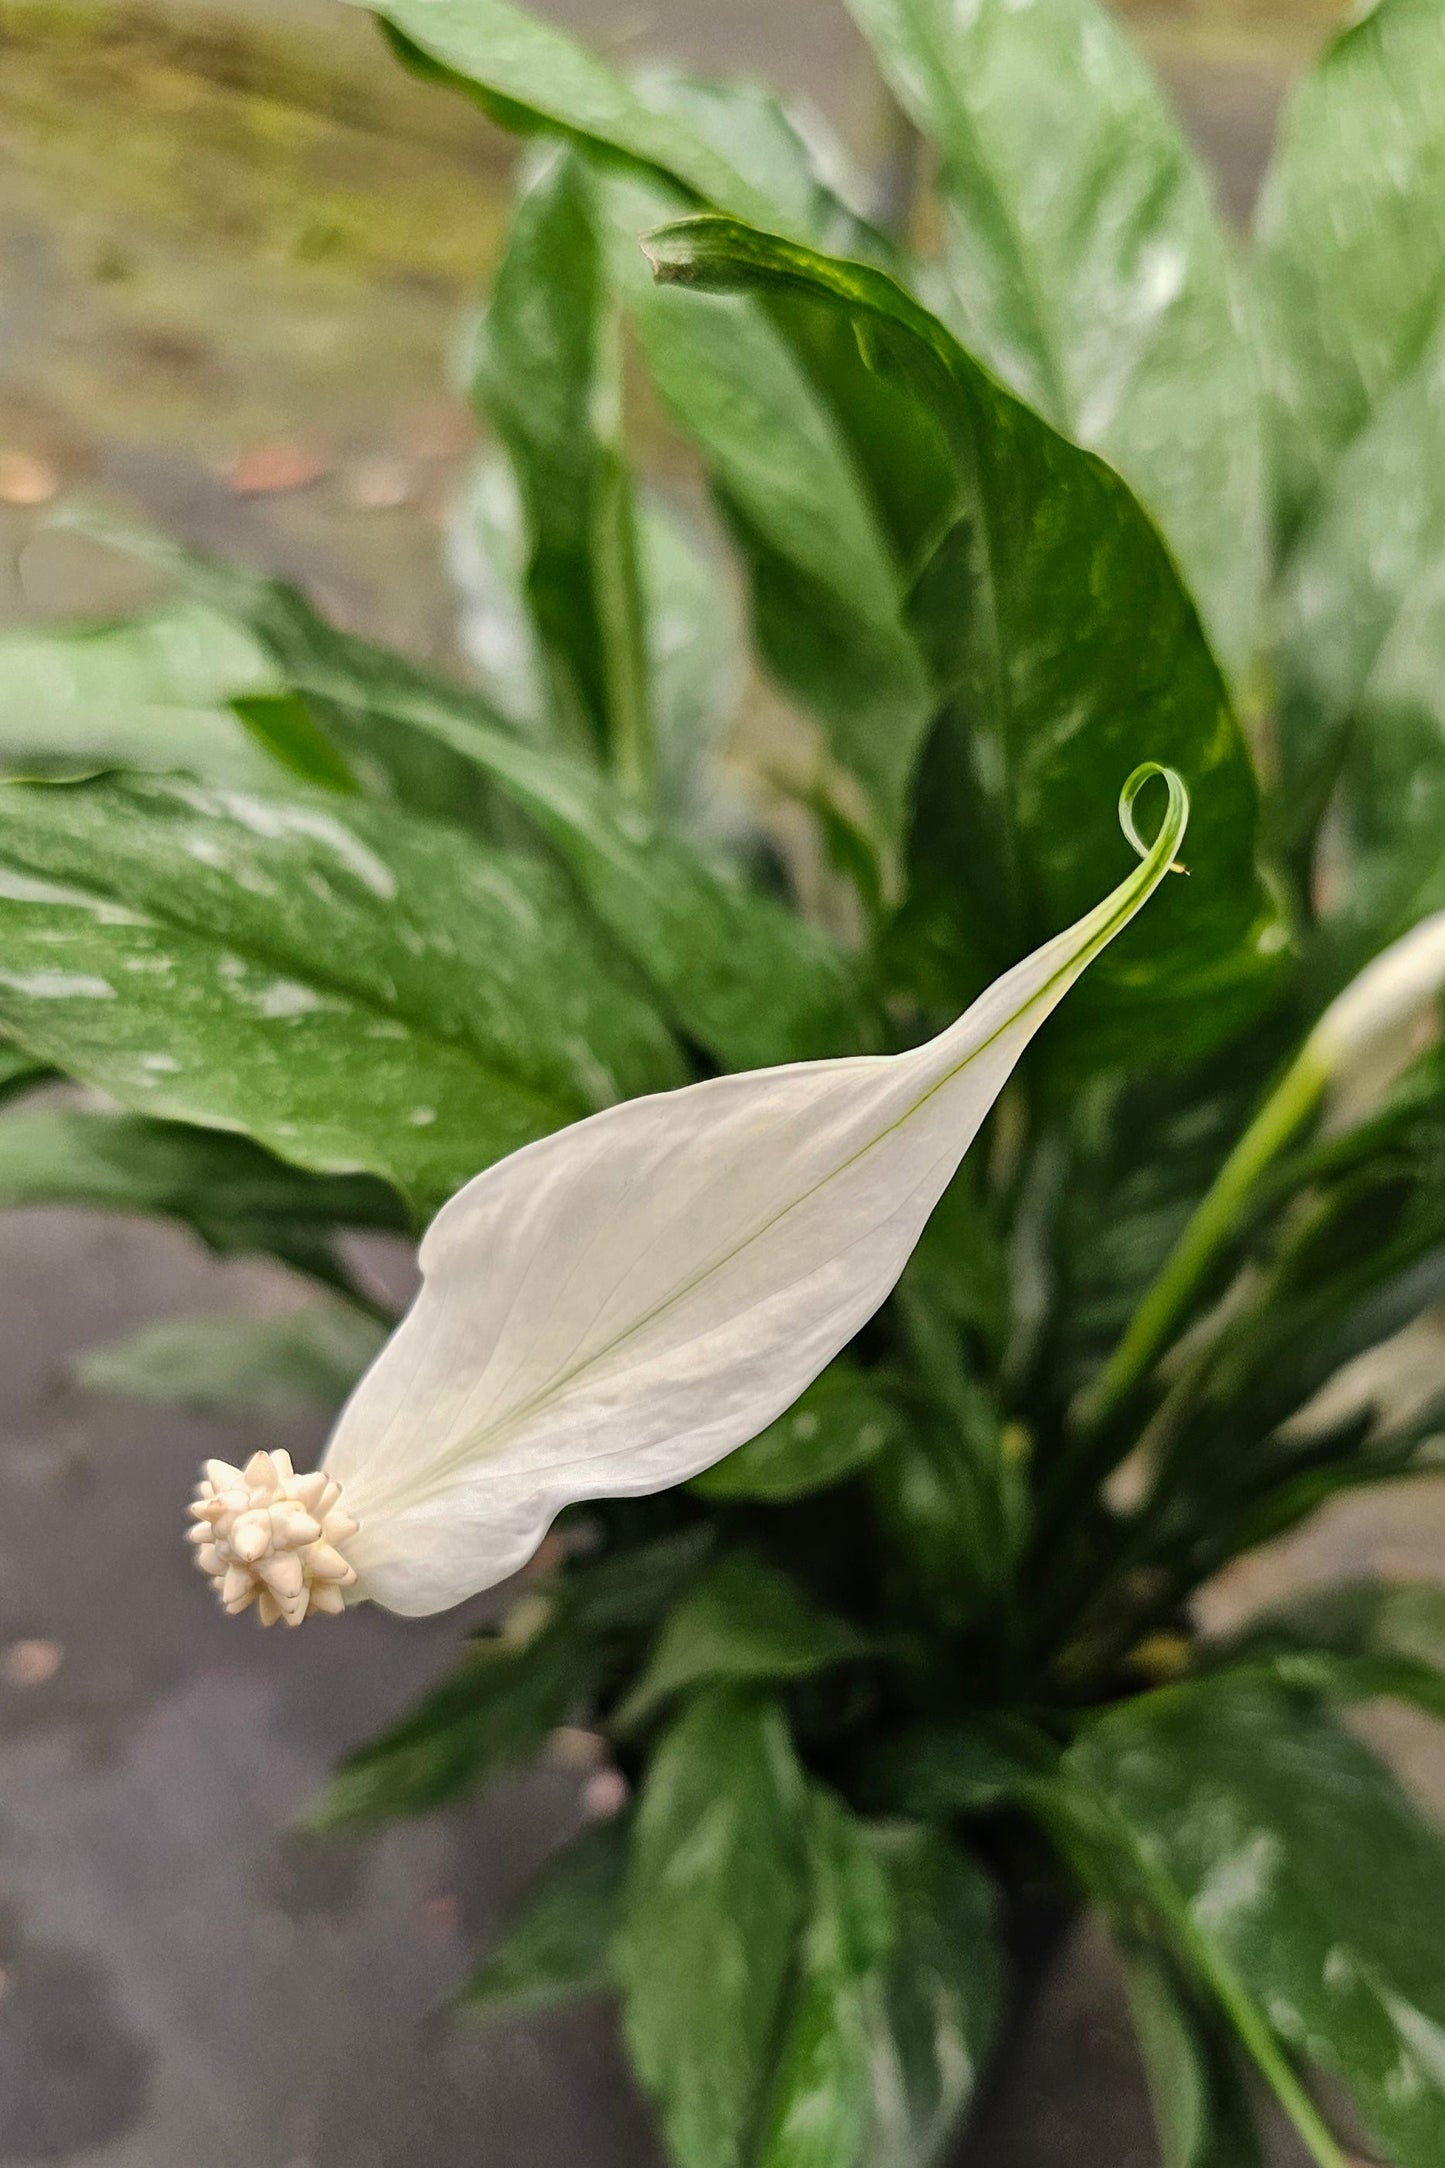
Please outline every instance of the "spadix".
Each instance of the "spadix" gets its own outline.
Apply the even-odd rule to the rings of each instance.
[[[528,1559],[559,1509],[580,1499],[649,1493],[692,1477],[771,1423],[865,1323],[894,1287],[927,1219],[1028,1042],[1089,963],[1140,909],[1174,860],[1188,814],[1180,778],[1150,763],[1129,778],[1120,816],[1143,861],[1099,907],[1002,976],[942,1035],[904,1054],[819,1061],[731,1075],[614,1107],[523,1149],[476,1177],[441,1210],[420,1247],[423,1286],[409,1313],[345,1407],[322,1464],[356,1530],[343,1547],[358,1579],[346,1592],[412,1615],[438,1611],[505,1577]],[[1151,847],[1139,840],[1131,811],[1140,787],[1155,774],[1168,786],[1164,821]]]

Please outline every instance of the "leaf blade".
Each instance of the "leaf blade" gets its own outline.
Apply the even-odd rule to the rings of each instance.
[[[1332,2071],[1349,2087],[1378,2140],[1401,2168],[1428,2168],[1445,2133],[1445,2089],[1435,2048],[1445,2012],[1437,1954],[1445,1878],[1445,1838],[1420,1816],[1379,1763],[1313,1705],[1266,1682],[1226,1674],[1219,1679],[1150,1696],[1095,1725],[1065,1762],[1139,1849],[1156,1895],[1170,1907],[1217,1990],[1228,1983],[1236,2022],[1247,2016],[1260,2047],[1273,2035]],[[1344,2158],[1316,2128],[1316,2157],[1336,2163]]]
[[[448,1194],[479,1162],[557,1126],[595,1100],[680,1074],[664,1034],[588,938],[560,881],[534,862],[491,855],[459,833],[354,801],[277,797],[136,777],[55,788],[9,785],[0,804],[0,913],[10,949],[0,983],[0,1016],[27,1046],[141,1111],[250,1132],[279,1154],[323,1172],[374,1172],[428,1203]],[[365,1100],[352,1087],[358,1074],[369,1078]]]
[[[1237,674],[1249,657],[1264,567],[1264,478],[1259,407],[1229,246],[1202,173],[1151,74],[1125,30],[1091,0],[1052,0],[1026,8],[951,9],[944,0],[852,0],[852,11],[914,122],[940,146],[945,256],[942,310],[965,344],[1068,435],[1103,452],[1131,484],[1171,539],[1224,663]]]
[[[879,271],[834,260],[725,219],[702,216],[650,236],[648,246],[661,278],[707,287],[801,290],[846,313],[883,367],[898,370],[941,418],[956,455],[956,521],[937,558],[941,584],[930,598],[925,578],[914,595],[945,634],[973,779],[998,885],[984,888],[996,923],[998,895],[1016,924],[1044,897],[1065,913],[1092,871],[1079,812],[1109,762],[1160,755],[1178,767],[1200,800],[1200,821],[1191,834],[1192,881],[1173,884],[1159,912],[1095,977],[1067,1021],[1081,1059],[1138,1058],[1132,1032],[1152,1008],[1167,1024],[1175,1056],[1223,1039],[1266,995],[1287,937],[1254,860],[1259,794],[1224,684],[1172,563],[1127,487],[1097,459],[1071,446],[994,382],[939,323]],[[960,614],[958,593],[965,561],[985,598],[984,608]],[[957,829],[969,817],[964,803],[950,832],[956,891]],[[966,956],[978,936],[965,923],[956,943]]]
[[[778,1710],[743,1694],[716,1693],[694,1701],[653,1756],[638,1806],[618,1960],[623,1983],[626,2033],[635,2067],[659,2105],[671,2149],[683,2168],[745,2168],[805,1900],[802,1777]]]

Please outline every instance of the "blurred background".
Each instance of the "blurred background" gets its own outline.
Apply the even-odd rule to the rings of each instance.
[[[291,1423],[254,1430],[80,1390],[69,1357],[159,1313],[285,1307],[281,1274],[212,1260],[180,1233],[48,1210],[0,1216],[0,2164],[117,2168],[559,2168],[653,2161],[649,2128],[600,2010],[485,2030],[448,2021],[444,1999],[551,1845],[617,1800],[585,1734],[559,1734],[546,1766],[460,1813],[370,1840],[309,1842],[294,1830],[337,1754],[405,1705],[456,1649],[455,1615],[417,1626],[362,1612],[343,1635],[263,1636],[225,1622],[199,1589],[160,1499],[181,1501],[202,1456],[318,1443]],[[144,573],[47,521],[69,490],[96,489],[179,537],[296,579],[335,620],[459,670],[457,598],[443,571],[448,515],[475,436],[447,363],[500,239],[510,149],[470,107],[407,81],[364,16],[330,0],[176,0],[147,7],[0,0],[0,621],[86,618],[147,600]],[[1149,2116],[1101,1939],[1084,1927],[998,2083],[996,2168],[1150,2168]],[[865,165],[887,155],[886,112],[851,26],[834,0],[550,0],[544,11],[624,62],[648,57],[769,78],[827,118]],[[1185,0],[1129,11],[1237,221],[1247,219],[1285,84],[1341,10],[1321,0]],[[1445,1491],[1418,1482],[1328,1512],[1292,1545],[1249,1559],[1212,1598],[1221,1621],[1293,1582],[1333,1573],[1439,1574]],[[1398,1709],[1363,1718],[1417,1792],[1445,1804],[1445,1735]],[[375,1253],[370,1268],[395,1279],[406,1260]]]

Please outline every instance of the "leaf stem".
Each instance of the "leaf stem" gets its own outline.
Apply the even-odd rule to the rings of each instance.
[[[1328,1081],[1330,1068],[1310,1037],[1241,1136],[1140,1303],[1111,1358],[1080,1404],[1077,1421],[1084,1432],[1096,1432],[1117,1415],[1147,1374],[1236,1227],[1242,1209],[1262,1174],[1318,1107]]]

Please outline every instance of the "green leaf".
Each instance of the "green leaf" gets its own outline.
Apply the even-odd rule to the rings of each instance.
[[[839,1483],[868,1465],[886,1447],[898,1421],[895,1409],[846,1358],[839,1358],[810,1385],[785,1415],[691,1482],[693,1492],[711,1500],[749,1500],[771,1503],[787,1502]]]
[[[1259,406],[1230,248],[1203,175],[1148,68],[1115,18],[1093,0],[1034,0],[1033,6],[956,8],[946,0],[850,0],[901,103],[938,148],[945,265],[937,305],[964,344],[1064,433],[1102,452],[1130,483],[1170,540],[1222,660],[1237,674],[1248,661],[1264,565],[1264,478]]]
[[[758,2168],[853,2168],[863,2157],[876,2092],[885,2111],[895,2105],[884,2079],[886,2064],[875,2064],[875,2047],[891,2048],[881,2004],[898,1930],[891,1888],[866,1831],[831,1795],[815,1789],[808,1802],[810,1893],[786,2024],[755,2153]],[[910,2149],[896,2156],[905,2162],[917,2157]]]
[[[868,1484],[886,1542],[885,1555],[899,1602],[907,1609],[918,1607],[949,1632],[961,1631],[1008,1575],[1018,1533],[1016,1469],[1008,1461],[1003,1432],[991,1399],[962,1365],[952,1328],[935,1317],[919,1317],[911,1336],[913,1357],[935,1406],[920,1406],[894,1428],[887,1448],[869,1468]],[[905,1319],[913,1307],[906,1294],[899,1311]]]
[[[1445,1718],[1445,1588],[1433,1583],[1402,1583],[1360,1580],[1308,1590],[1254,1618],[1212,1654],[1228,1665],[1268,1664],[1286,1683],[1351,1698],[1384,1693],[1415,1701],[1436,1716]]]
[[[410,58],[474,95],[507,128],[557,133],[588,145],[619,173],[609,190],[621,235],[612,270],[629,301],[659,386],[701,444],[750,560],[763,649],[785,682],[820,713],[836,753],[864,781],[885,836],[893,834],[929,707],[925,675],[899,620],[900,578],[871,531],[872,516],[854,474],[856,413],[840,421],[819,408],[784,340],[760,317],[672,306],[661,320],[645,288],[634,242],[641,229],[697,200],[831,246],[888,260],[889,246],[841,203],[788,118],[766,94],[728,85],[694,85],[660,72],[631,85],[561,33],[500,0],[365,0],[382,15]],[[820,497],[842,523],[832,530],[812,524],[811,507]],[[902,465],[896,444],[884,452],[894,469]],[[785,459],[780,473],[770,473],[775,446]]]
[[[0,637],[0,772],[11,774],[79,774],[115,766],[157,770],[184,770],[214,782],[263,787],[277,779],[274,767],[227,710],[234,695],[270,690],[272,673],[267,657],[243,632],[204,606],[183,604],[150,616],[87,627],[7,629]]]
[[[0,1041],[0,1104],[19,1095],[53,1074],[48,1065],[38,1060],[22,1048]]]
[[[475,1646],[448,1678],[405,1719],[346,1758],[311,1820],[317,1829],[426,1813],[534,1755],[552,1731],[587,1702],[623,1663],[696,1569],[707,1538],[691,1532],[621,1551],[572,1572],[542,1599],[546,1615],[524,1639],[504,1637]]]
[[[685,1596],[666,1621],[641,1676],[616,1714],[624,1729],[639,1726],[678,1693],[704,1685],[748,1681],[783,1681],[806,1677],[868,1653],[869,1643],[850,1624],[824,1609],[792,1577],[745,1552],[719,1559]]]
[[[613,1944],[619,1928],[630,1832],[628,1818],[618,1817],[587,1829],[546,1866],[528,1890],[498,1945],[472,1974],[459,1999],[464,2013],[488,2018],[525,2014],[608,1989],[614,1984]]]
[[[1437,320],[1445,261],[1445,20],[1434,0],[1377,0],[1360,21],[1342,31],[1299,83],[1286,107],[1279,149],[1262,193],[1257,220],[1257,255],[1266,371],[1282,516],[1294,520],[1394,386],[1414,368]]]
[[[908,1267],[908,1284],[919,1301],[961,1331],[981,1333],[989,1344],[999,1345],[1004,1333],[1008,1300],[1005,1253],[1000,1238],[982,1201],[976,1163],[966,1158],[931,1216]]]
[[[900,620],[903,586],[856,471],[850,424],[830,414],[786,340],[760,311],[690,304],[652,293],[636,245],[638,233],[694,201],[708,202],[827,245],[887,258],[888,246],[840,203],[777,102],[746,87],[692,84],[662,73],[631,86],[561,34],[497,0],[471,5],[389,0],[377,10],[409,43],[453,76],[470,81],[502,125],[559,132],[592,145],[617,170],[605,191],[617,240],[611,263],[662,394],[700,448],[750,562],[763,649],[785,684],[818,711],[833,750],[869,790],[884,835],[896,834],[906,784],[931,707],[925,673]]]
[[[283,714],[273,706],[249,711],[245,695],[299,696],[313,724],[331,740],[336,756],[369,796],[399,802],[413,810],[491,834],[496,826],[496,802],[477,766],[446,745],[443,734],[396,730],[390,708],[403,704],[444,710],[447,716],[496,728],[499,719],[484,699],[410,663],[402,656],[326,624],[297,590],[268,576],[201,556],[162,534],[117,520],[93,506],[76,502],[56,515],[57,524],[130,556],[175,583],[211,618],[225,620],[225,637],[217,644],[217,672],[241,642],[251,661],[246,679],[224,687],[234,715],[272,755]],[[300,723],[293,708],[290,751],[299,750]],[[307,731],[309,757],[317,758],[313,733]]]
[[[858,2168],[895,2168],[930,2163],[943,2155],[985,2067],[1003,2013],[1004,1973],[992,1886],[970,1856],[931,1833],[899,1826],[874,1827],[870,1834],[876,1856],[890,1886],[898,1927],[880,2015],[873,2028],[873,2125]]]
[[[1350,873],[1333,903],[1347,941],[1367,954],[1426,914],[1445,906],[1445,884],[1437,842],[1445,823],[1445,559],[1444,554],[1427,567],[1405,595],[1356,702],[1344,739],[1341,786],[1336,796],[1341,841]]]
[[[643,798],[651,793],[654,759],[644,656],[637,542],[622,431],[621,345],[615,303],[608,293],[593,181],[576,153],[553,152],[528,178],[514,210],[507,246],[469,356],[472,395],[507,448],[527,529],[526,591],[558,736],[602,759]]]
[[[637,504],[638,544],[648,678],[648,705],[655,731],[660,805],[684,831],[706,835],[717,786],[708,761],[740,701],[749,665],[740,599],[718,540],[657,492],[643,490]],[[511,471],[496,459],[483,459],[476,467],[451,532],[449,568],[463,595],[462,642],[496,708],[545,743],[549,733],[539,689],[542,674],[522,589],[525,551],[521,509]]]
[[[1124,1951],[1129,2001],[1147,2075],[1160,2144],[1161,2168],[1263,2168],[1263,2156],[1238,2048],[1220,2011],[1209,2004],[1166,1956],[1141,1946]]]
[[[444,769],[433,771],[426,757],[435,751],[458,763],[474,785],[492,788],[526,816],[561,859],[595,916],[651,983],[682,1030],[727,1068],[743,1068],[867,1047],[877,1038],[877,1020],[860,987],[856,968],[834,942],[771,900],[724,877],[584,762],[563,759],[522,742],[475,696],[428,676],[388,652],[328,626],[296,591],[191,555],[155,537],[119,529],[86,515],[85,530],[133,551],[241,617],[328,728],[337,718],[341,751],[384,745],[400,795],[410,802],[409,780],[421,775],[423,803],[449,795],[465,810],[468,795]]]
[[[58,787],[10,786],[0,792],[1,1023],[29,1049],[143,1112],[245,1131],[280,1155],[321,1172],[368,1171],[394,1182],[425,1211],[489,1161],[603,1103],[680,1080],[669,1038],[576,913],[565,883],[540,862],[491,853],[459,831],[350,799],[267,796],[136,777]]]
[[[1348,916],[1389,935],[1412,904],[1423,909],[1420,885],[1439,873],[1438,827],[1432,820],[1445,793],[1445,696],[1440,687],[1440,603],[1445,574],[1445,317],[1445,311],[1416,365],[1393,385],[1324,478],[1286,566],[1279,599],[1280,753],[1286,785],[1297,793],[1305,816],[1317,812],[1327,786],[1343,768],[1338,796],[1351,866],[1339,902]]]
[[[237,695],[231,702],[232,710],[253,738],[268,749],[279,764],[307,783],[349,795],[359,788],[354,773],[313,718],[305,701],[292,692]]]
[[[660,496],[644,495],[639,510],[639,541],[652,715],[656,734],[662,804],[686,826],[703,833],[718,787],[709,763],[740,703],[747,682],[749,659],[741,595],[719,538]]]
[[[1312,1702],[1252,1675],[1228,1675],[1145,1697],[1106,1715],[1070,1753],[1064,1769],[1086,1796],[1103,1844],[1116,1847],[1145,1902],[1157,1909],[1191,1968],[1205,1980],[1289,2107],[1318,2160],[1336,2168],[1344,2160],[1292,2078],[1276,2043],[1329,2071],[1349,2089],[1383,2153],[1399,2168],[1433,2168],[1445,2148],[1445,1978],[1438,1959],[1445,1932],[1445,1837],[1422,1817],[1382,1766]]]
[[[667,112],[728,161],[770,204],[774,224],[832,252],[880,263],[892,262],[897,253],[893,240],[865,219],[860,208],[874,192],[867,176],[852,164],[848,152],[815,109],[800,106],[797,113],[767,86],[745,77],[692,77],[669,68],[651,66],[635,78],[651,106]]]
[[[1076,1059],[1138,1058],[1140,1028],[1172,1060],[1219,1042],[1260,1004],[1275,974],[1285,933],[1255,867],[1256,785],[1229,698],[1189,600],[1152,525],[1123,482],[1002,390],[937,321],[879,272],[822,257],[724,219],[698,218],[649,238],[660,277],[692,285],[800,290],[844,312],[879,369],[903,374],[953,445],[954,522],[914,597],[914,616],[927,615],[939,666],[947,662],[973,776],[971,796],[940,809],[957,826],[954,866],[981,829],[977,869],[952,878],[956,912],[991,928],[1009,952],[1074,915],[1110,872],[1117,839],[1105,804],[1105,779],[1143,759],[1167,759],[1186,777],[1194,806],[1188,851],[1193,880],[1168,882],[1147,924],[1140,922],[1081,987],[1053,1037],[1071,1042]],[[964,925],[960,950],[977,942]]]
[[[76,1381],[87,1390],[184,1406],[206,1414],[283,1415],[308,1406],[334,1412],[384,1343],[386,1328],[359,1312],[330,1304],[271,1318],[236,1315],[177,1318],[153,1323],[120,1339],[86,1349],[71,1364]]]
[[[1034,1787],[1051,1772],[1056,1754],[1047,1741],[1020,1720],[984,1717],[976,1719],[939,1718],[916,1722],[882,1736],[867,1749],[859,1777],[860,1793],[871,1807],[931,1822],[944,1822],[1026,1801]]]
[[[766,92],[729,85],[693,84],[656,68],[630,80],[615,73],[570,36],[505,0],[357,0],[382,18],[405,58],[455,88],[469,91],[502,127],[519,132],[541,131],[572,139],[624,166],[664,176],[691,197],[749,219],[762,218],[835,246],[886,245],[838,200],[838,195],[815,170],[790,120]]]
[[[935,704],[922,658],[905,623],[906,579],[858,464],[847,424],[822,396],[802,354],[765,308],[742,297],[681,293],[658,286],[650,276],[637,237],[678,211],[677,195],[634,179],[616,176],[605,183],[604,197],[613,233],[612,270],[661,398],[699,453],[750,571],[756,631],[765,658],[783,685],[818,715],[832,756],[852,773],[867,792],[881,835],[896,837],[916,756]]]
[[[504,1638],[477,1645],[442,1685],[405,1720],[345,1759],[308,1824],[317,1831],[426,1813],[534,1757],[552,1731],[567,1720],[587,1693],[588,1675],[568,1634],[546,1626],[522,1644]]]
[[[392,1189],[367,1177],[314,1175],[280,1161],[241,1136],[196,1129],[120,1113],[49,1107],[8,1112],[0,1120],[0,1206],[68,1205],[176,1219],[221,1255],[270,1254],[308,1274],[344,1288],[348,1282],[330,1246],[338,1229],[405,1230],[407,1213]]]
[[[634,2065],[659,2106],[669,2146],[680,2168],[745,2168],[773,2053],[807,1895],[803,1780],[779,1710],[735,1689],[711,1692],[693,1702],[665,1738],[648,1766],[637,1812],[618,1961],[624,1988],[625,2029]]]

